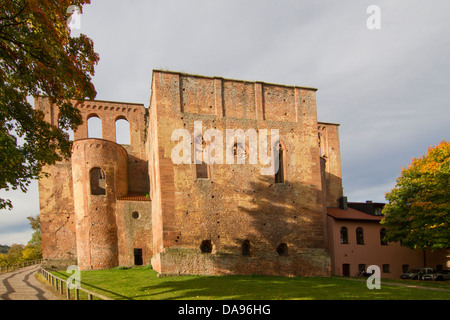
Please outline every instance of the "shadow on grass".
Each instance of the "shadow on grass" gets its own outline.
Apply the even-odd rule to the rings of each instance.
[[[133,268],[120,271],[116,270],[88,271],[82,274],[82,287],[94,290],[118,300],[396,300],[419,299],[450,299],[450,293],[394,286],[382,285],[382,290],[368,290],[365,281],[352,281],[338,277],[287,277],[258,275],[246,276],[231,275],[225,276],[178,276],[158,278],[155,270],[147,269]],[[59,272],[57,273],[67,278],[67,274]]]
[[[364,289],[368,291],[366,287],[360,283],[350,284],[351,290],[343,290],[343,283],[339,279],[327,278],[288,278],[256,275],[254,276],[224,276],[184,277],[181,279],[175,278],[164,278],[165,280],[150,286],[144,286],[138,289],[142,294],[138,294],[133,298],[138,299],[154,299],[207,300],[285,300],[292,299],[307,300],[340,299],[352,298],[352,295],[348,292],[355,291],[355,297],[362,297]],[[349,288],[349,284],[345,283],[346,288]]]

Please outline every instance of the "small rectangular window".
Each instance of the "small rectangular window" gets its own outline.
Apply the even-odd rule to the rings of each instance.
[[[208,179],[208,165],[204,162],[200,163],[202,164],[196,164],[196,175],[197,179]]]
[[[366,268],[366,264],[358,264],[358,271],[363,272],[365,272]]]
[[[383,264],[382,267],[383,273],[390,273],[390,265],[388,264]]]

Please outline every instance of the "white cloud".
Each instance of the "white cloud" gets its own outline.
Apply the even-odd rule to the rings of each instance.
[[[31,228],[27,217],[31,216],[36,217],[39,213],[39,206],[37,182],[33,181],[30,185],[27,193],[24,193],[19,190],[4,191],[0,191],[0,198],[8,198],[12,200],[14,206],[12,210],[0,210],[0,244],[5,245],[10,245],[14,243],[25,244],[31,239],[31,236],[34,231]]]

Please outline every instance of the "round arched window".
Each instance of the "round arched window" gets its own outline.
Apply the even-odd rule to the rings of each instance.
[[[137,211],[136,211],[132,213],[132,218],[135,219],[139,219],[140,215]]]

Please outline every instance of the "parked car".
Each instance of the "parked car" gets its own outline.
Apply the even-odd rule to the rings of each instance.
[[[424,274],[422,278],[423,280],[427,280],[440,281],[450,280],[450,270],[442,270],[440,271],[435,272],[437,273],[428,274]]]
[[[437,273],[436,272],[436,270],[432,268],[416,268],[404,273],[402,273],[400,277],[401,277],[401,279],[420,280],[422,280],[424,275]]]

